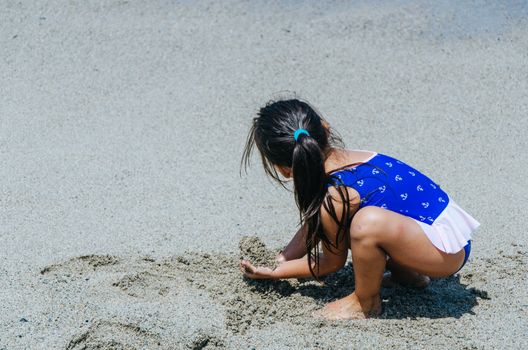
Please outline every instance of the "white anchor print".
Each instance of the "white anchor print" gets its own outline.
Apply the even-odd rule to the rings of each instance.
[[[419,217],[421,221],[423,221],[427,218],[425,217],[420,215]]]
[[[381,208],[387,209],[387,206],[384,202],[381,206]]]
[[[432,184],[430,184],[433,189],[436,189],[438,187],[436,186],[435,185],[431,183]]]
[[[386,189],[386,186],[385,185],[383,186],[378,187],[378,188],[380,192],[380,193],[384,193]]]
[[[373,169],[372,172],[373,175],[375,175],[379,173],[380,172],[376,169]]]
[[[392,167],[394,165],[390,162],[386,162],[385,164],[389,167]]]
[[[421,203],[424,208],[428,208],[429,206],[429,202],[423,202]]]
[[[412,176],[415,176],[416,174],[414,172],[410,171],[407,172]]]
[[[364,180],[358,180],[357,183],[360,187],[363,186],[364,182]]]
[[[404,164],[402,162],[397,160],[396,162],[399,164]]]
[[[428,221],[432,222],[435,220],[431,217],[428,217],[427,219]]]
[[[416,189],[418,190],[416,191],[423,191],[423,189],[421,185],[418,185]]]
[[[399,196],[403,199],[401,200],[406,200],[408,198],[408,194],[406,193],[404,193]]]
[[[445,200],[441,197],[439,197],[438,200],[440,202],[445,203]]]
[[[400,175],[396,175],[395,177],[395,181],[399,181],[403,180],[401,176]]]

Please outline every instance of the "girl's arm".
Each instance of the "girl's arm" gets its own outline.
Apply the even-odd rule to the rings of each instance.
[[[271,278],[275,279],[298,278],[303,278],[312,277],[309,268],[307,256],[306,257],[285,262],[272,271]],[[342,268],[347,258],[343,259],[339,256],[335,256],[334,254],[323,254],[319,254],[319,265],[314,261],[312,262],[313,270],[317,277],[320,277],[337,271]]]
[[[306,225],[302,225],[301,227],[294,236],[285,248],[277,255],[276,260],[280,263],[296,259],[303,257],[307,253],[306,248]]]
[[[330,250],[322,243],[322,254],[319,255],[319,265],[312,261],[314,273],[319,277],[339,270],[345,263],[348,256],[349,241],[345,234],[336,242],[336,235],[338,230],[338,226],[333,220],[328,212],[322,206],[321,211],[321,219],[325,234],[333,243],[337,243],[337,247]],[[243,260],[240,264],[240,268],[242,272],[246,277],[254,279],[274,279],[297,278],[311,277],[307,256],[285,262],[278,266],[275,270],[265,267],[255,267],[248,261]],[[359,207],[359,195],[355,190],[347,188],[351,199],[349,209],[352,217]],[[339,201],[334,200],[334,206],[336,211],[337,217],[341,217],[343,206]],[[332,198],[339,198],[336,194],[331,192]],[[297,236],[301,230],[295,235]]]
[[[312,277],[309,267],[307,255],[305,257],[284,262],[274,270],[266,267],[255,267],[250,262],[245,260],[241,261],[240,266],[241,270],[246,277],[253,279],[279,279]],[[327,274],[335,272],[344,266],[347,258],[348,250],[346,246],[342,249],[330,251],[323,245],[322,250],[324,251],[319,256],[319,263],[312,261],[313,270],[318,278]]]

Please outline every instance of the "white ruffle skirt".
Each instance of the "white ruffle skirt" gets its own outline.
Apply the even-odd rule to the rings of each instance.
[[[431,225],[415,220],[422,228],[426,235],[436,248],[444,252],[452,254],[456,253],[463,249],[470,239],[471,240],[472,234],[481,224],[450,199],[447,206]]]

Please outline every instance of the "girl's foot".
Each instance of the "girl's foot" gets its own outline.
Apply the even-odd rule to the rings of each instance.
[[[313,313],[313,316],[317,318],[323,318],[329,320],[331,320],[365,319],[366,318],[378,316],[381,312],[381,300],[379,296],[360,302],[358,297],[353,292],[351,295],[330,303],[323,308]]]
[[[392,287],[397,284],[404,286],[413,288],[422,289],[426,287],[430,283],[430,279],[428,276],[422,275],[416,272],[407,270],[403,271],[394,270],[384,274],[382,282],[382,287]]]

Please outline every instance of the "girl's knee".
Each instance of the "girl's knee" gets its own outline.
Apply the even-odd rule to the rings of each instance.
[[[384,231],[387,221],[386,214],[386,210],[378,207],[368,206],[359,210],[353,217],[350,228],[350,238],[355,241],[375,238],[379,234]]]

